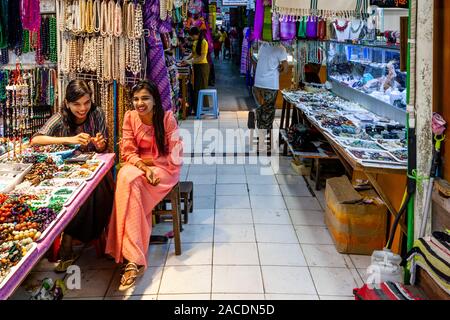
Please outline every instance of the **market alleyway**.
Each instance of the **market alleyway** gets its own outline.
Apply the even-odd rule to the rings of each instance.
[[[229,60],[223,60],[222,57],[219,61],[213,59],[215,67],[215,79],[216,77],[215,87],[218,92],[218,100],[221,111],[246,111],[254,106],[253,98],[251,97],[247,88],[245,76],[241,76],[239,67],[234,64]]]
[[[194,146],[205,146],[204,138],[205,128],[231,129],[246,128],[247,112],[232,112],[222,111],[219,120],[183,121],[180,126],[183,137],[191,136],[193,141],[185,147],[185,162],[181,179],[194,181],[194,210],[181,234],[182,244],[182,255],[175,257],[173,241],[163,245],[150,245],[148,259],[150,268],[138,279],[136,287],[126,292],[117,291],[120,277],[118,268],[112,260],[105,258],[97,258],[94,247],[86,248],[77,263],[81,270],[81,289],[68,291],[64,299],[276,299],[353,299],[352,289],[361,285],[365,270],[370,263],[370,256],[357,256],[338,253],[324,224],[323,211],[325,203],[323,190],[313,195],[305,179],[297,174],[290,166],[290,158],[243,156],[231,154],[201,158],[190,152]],[[46,277],[57,278],[64,277],[51,271],[56,266],[43,258],[11,299],[29,299],[31,293],[26,290]],[[153,234],[164,234],[171,230],[172,225],[169,221],[155,225]]]

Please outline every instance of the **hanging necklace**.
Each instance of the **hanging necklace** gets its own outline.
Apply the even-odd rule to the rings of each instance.
[[[341,32],[343,32],[347,29],[349,22],[348,20],[345,20],[345,22],[343,26],[340,26],[338,21],[337,18],[334,22],[334,24],[337,30]]]
[[[352,33],[358,33],[361,28],[363,24],[363,23],[360,19],[359,21],[359,25],[356,29],[356,30],[354,29],[353,24],[354,24],[353,21],[357,21],[356,20],[352,20],[351,27],[350,26]]]

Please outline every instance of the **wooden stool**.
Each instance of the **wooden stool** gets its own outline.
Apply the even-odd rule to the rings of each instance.
[[[193,211],[193,201],[194,203],[193,194],[193,182],[191,181],[183,181],[185,182],[180,182],[180,192],[181,200],[184,204],[184,208],[182,210],[182,214],[184,217],[184,223],[187,224],[188,222],[188,213],[192,213]]]
[[[157,217],[165,215],[171,215],[172,217],[174,238],[175,244],[175,254],[180,256],[181,252],[181,239],[180,235],[181,219],[181,212],[180,189],[180,183],[177,183],[161,202],[162,206],[158,204],[153,211],[153,214]],[[168,200],[171,204],[171,209],[167,211],[165,204],[163,204]]]

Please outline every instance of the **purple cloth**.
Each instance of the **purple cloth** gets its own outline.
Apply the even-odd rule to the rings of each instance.
[[[241,61],[240,72],[242,74],[246,74],[247,70],[248,57],[249,47],[249,41],[250,31],[248,27],[245,27],[243,33],[244,33],[244,37],[242,45]]]
[[[147,78],[151,80],[157,84],[161,97],[163,108],[166,111],[172,109],[172,102],[170,89],[169,74],[165,64],[164,51],[160,37],[160,33],[166,33],[172,31],[171,21],[170,17],[164,21],[160,19],[160,11],[159,0],[149,0],[145,2],[143,10],[143,19],[144,29],[150,29],[150,34],[145,39],[147,47]]]
[[[286,41],[294,39],[296,36],[296,22],[292,20],[294,19],[291,17],[284,17],[286,18],[282,20],[280,24],[280,39]]]
[[[316,39],[317,37],[317,18],[313,16],[310,16],[307,22],[306,31],[306,37],[309,39]]]
[[[253,35],[253,39],[257,40],[261,40],[262,38],[262,32],[264,20],[264,5],[263,0],[256,0],[255,12],[254,29]]]

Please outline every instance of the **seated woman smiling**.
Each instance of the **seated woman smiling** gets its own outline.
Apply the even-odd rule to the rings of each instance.
[[[92,91],[84,80],[72,80],[67,87],[64,101],[60,112],[53,115],[33,137],[30,145],[47,145],[51,144],[80,145],[80,150],[84,152],[96,152],[101,153],[107,151],[107,131],[104,113],[92,103]],[[82,206],[77,214],[69,224],[64,231],[60,251],[60,261],[55,270],[57,272],[66,272],[67,268],[79,257],[72,250],[72,237],[85,243],[101,237],[108,221],[112,210],[114,183],[111,171],[103,179]]]
[[[148,81],[142,81],[133,87],[131,93],[132,103],[135,110],[126,112],[123,124],[123,137],[121,143],[121,156],[124,164],[119,171],[117,178],[117,184],[113,211],[108,229],[106,253],[114,257],[117,263],[123,263],[123,272],[121,278],[119,290],[125,290],[135,284],[136,277],[140,274],[140,268],[147,268],[147,254],[152,228],[152,210],[172,189],[178,183],[182,162],[182,144],[179,134],[177,122],[172,111],[163,111],[160,94],[155,84]]]

